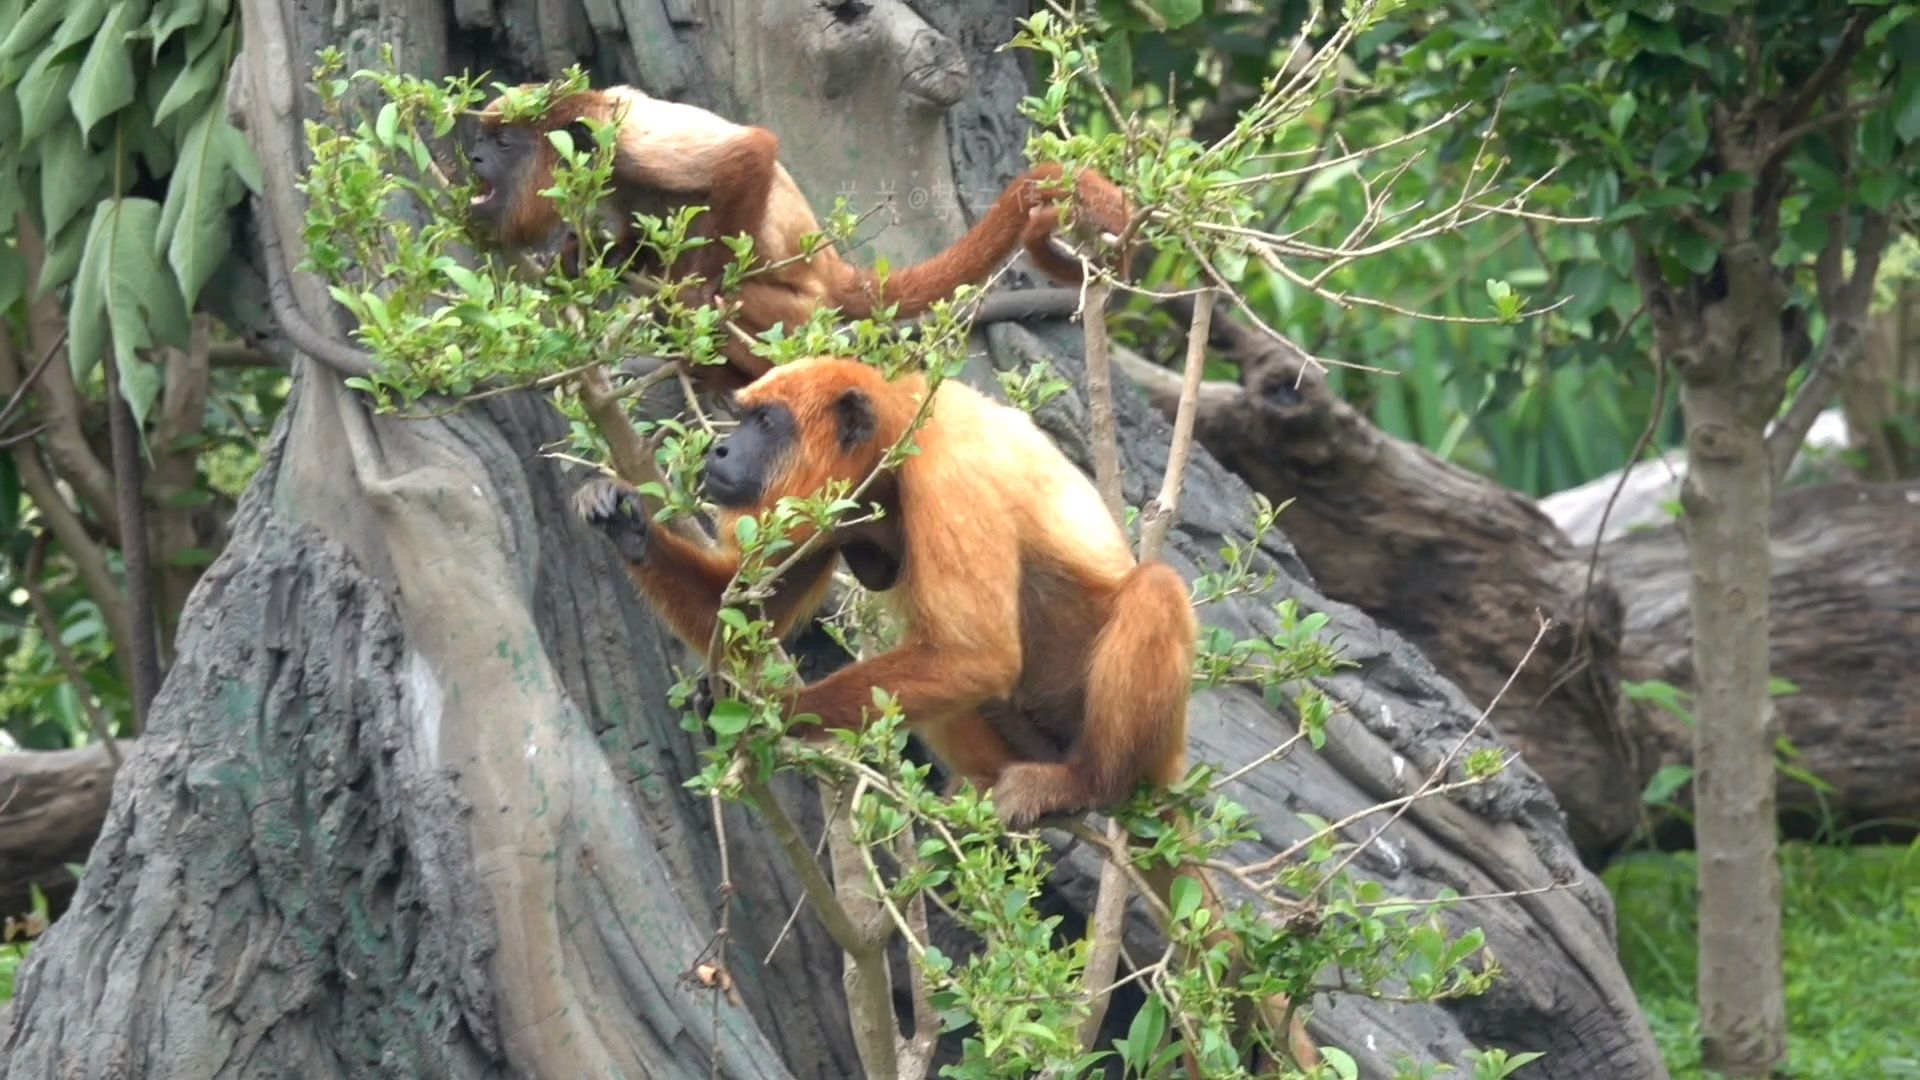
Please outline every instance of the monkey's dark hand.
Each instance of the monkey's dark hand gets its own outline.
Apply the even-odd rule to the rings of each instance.
[[[648,554],[651,523],[638,492],[621,481],[606,477],[597,477],[584,483],[574,494],[574,509],[586,524],[602,531],[625,559],[631,562],[642,562]]]
[[[703,674],[696,679],[693,690],[688,699],[687,706],[704,725],[712,713],[715,702],[710,675]]]

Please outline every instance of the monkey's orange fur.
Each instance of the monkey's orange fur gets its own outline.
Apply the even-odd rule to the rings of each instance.
[[[558,99],[535,127],[542,134],[582,121],[619,124],[609,225],[622,242],[631,243],[633,213],[661,213],[677,205],[708,205],[696,230],[710,241],[670,273],[675,277],[697,274],[706,280],[696,298],[710,301],[732,254],[717,238],[745,234],[753,237],[757,273],[744,281],[733,297],[741,305],[734,321],[751,336],[778,324],[797,325],[825,306],[856,319],[893,304],[902,318],[920,314],[964,284],[980,284],[1023,246],[1039,270],[1064,283],[1081,280],[1081,264],[1054,251],[1047,241],[1061,228],[1061,202],[1071,200],[1080,232],[1124,233],[1132,210],[1124,194],[1103,175],[1083,170],[1069,186],[1059,165],[1039,165],[1013,181],[977,223],[947,250],[922,263],[893,272],[882,283],[870,269],[849,264],[829,245],[800,260],[802,238],[822,231],[811,206],[778,158],[779,139],[767,129],[741,125],[694,106],[654,98],[625,86],[583,91]],[[533,144],[540,160],[514,197],[500,240],[521,247],[543,240],[562,226],[551,200],[537,194],[550,186],[557,154],[543,137]],[[766,373],[769,365],[735,340],[725,350],[735,377],[720,381],[736,386]],[[482,113],[482,123],[498,125],[499,98]],[[1128,260],[1123,251],[1119,267],[1124,275]]]

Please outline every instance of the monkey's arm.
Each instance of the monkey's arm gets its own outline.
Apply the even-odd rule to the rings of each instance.
[[[679,637],[703,653],[711,641],[723,597],[739,566],[733,552],[703,549],[668,530],[653,528],[637,492],[623,482],[603,477],[588,481],[575,494],[575,506],[583,521],[605,533],[624,559],[628,574]],[[832,556],[829,552],[795,567],[781,582],[765,606],[765,615],[775,623],[777,636],[783,637],[795,624],[818,608],[831,581]]]
[[[660,145],[625,145],[616,157],[613,179],[616,190],[624,192],[621,243],[627,247],[637,242],[631,215],[654,204],[649,195],[662,192],[705,203],[708,207],[697,233],[708,241],[685,256],[671,272],[674,277],[696,274],[705,279],[693,301],[708,302],[718,291],[721,273],[734,256],[720,238],[744,234],[757,238],[765,221],[778,168],[778,136],[765,128],[727,126],[733,133],[709,140],[710,132],[700,132],[701,138],[680,146],[681,140],[665,136]]]
[[[628,574],[680,637],[695,648],[704,650],[711,639],[721,599],[738,565],[730,553],[700,549],[668,530],[654,528],[636,490],[619,481],[602,477],[590,480],[575,492],[575,510],[587,524],[604,532],[624,560]]]

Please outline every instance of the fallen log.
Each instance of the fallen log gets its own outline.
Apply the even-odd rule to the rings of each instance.
[[[1779,792],[1782,821],[1794,833],[1862,828],[1874,834],[1912,834],[1920,820],[1920,652],[1920,482],[1897,484],[1838,483],[1786,489],[1777,496],[1772,521],[1770,673],[1794,688],[1773,698],[1773,727],[1794,749]],[[1621,675],[1630,681],[1662,680],[1685,692],[1692,685],[1685,545],[1676,525],[1640,530],[1603,545],[1603,555],[1625,606]],[[1644,773],[1691,761],[1691,732],[1688,720],[1650,699],[1625,705]],[[1802,770],[1828,788],[1818,792],[1795,773]],[[1662,840],[1685,840],[1684,830],[1674,830]]]
[[[78,882],[68,865],[84,863],[106,815],[115,767],[103,743],[79,749],[52,751],[23,750],[0,754],[0,916],[20,917],[32,908],[31,889],[36,886],[46,895],[53,913],[63,910]],[[132,741],[118,743],[122,756],[131,751]]]

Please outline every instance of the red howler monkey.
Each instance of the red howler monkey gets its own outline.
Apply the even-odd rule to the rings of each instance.
[[[952,772],[976,783],[1011,825],[1123,803],[1142,779],[1167,786],[1185,775],[1186,708],[1198,628],[1183,580],[1164,562],[1139,565],[1091,483],[1021,411],[998,404],[957,381],[940,386],[913,455],[869,491],[887,510],[880,520],[845,530],[780,580],[766,612],[782,635],[819,607],[837,556],[870,590],[891,591],[908,629],[900,646],[805,686],[790,703],[792,713],[819,715],[822,724],[795,729],[805,737],[863,725],[876,686],[896,694],[909,723]],[[926,384],[917,378],[888,383],[877,369],[849,359],[813,358],[778,367],[735,396],[739,427],[709,453],[705,491],[720,509],[719,536],[731,538],[733,521],[838,479],[857,485],[912,423]],[[650,524],[630,487],[596,479],[576,496],[581,516],[613,538],[636,582],[681,637],[703,651],[710,639],[723,591],[737,568],[737,552],[704,551]]]
[[[850,318],[869,317],[876,308],[895,306],[900,317],[917,316],[964,284],[982,282],[1022,246],[1042,272],[1064,283],[1081,280],[1080,263],[1053,250],[1048,241],[1061,227],[1060,203],[1071,198],[1080,235],[1124,232],[1132,210],[1122,191],[1096,172],[1082,171],[1070,186],[1057,164],[1036,166],[1007,186],[984,217],[950,248],[925,262],[890,273],[883,284],[871,270],[847,263],[830,245],[801,260],[803,237],[822,231],[811,206],[778,158],[779,138],[764,128],[744,126],[697,107],[650,97],[625,86],[576,92],[556,99],[541,119],[504,122],[501,96],[484,108],[469,150],[470,165],[482,188],[469,209],[478,229],[510,249],[542,243],[563,226],[551,199],[538,194],[550,187],[558,155],[545,136],[566,129],[578,147],[592,146],[589,122],[618,124],[611,196],[603,214],[619,254],[635,247],[634,214],[662,214],[678,206],[707,205],[694,230],[708,242],[663,272],[674,278],[700,276],[693,302],[712,302],[732,253],[719,238],[749,234],[759,272],[745,280],[733,298],[741,305],[734,321],[752,337],[780,323],[798,325],[820,307],[836,308]],[[734,388],[766,372],[769,364],[732,339],[724,350],[733,372],[703,372]]]
[[[914,436],[918,451],[867,491],[886,511],[876,520],[840,530],[778,581],[764,611],[782,637],[820,607],[838,559],[870,590],[887,592],[907,625],[899,646],[802,687],[788,702],[789,714],[815,714],[822,722],[793,729],[804,738],[865,725],[877,687],[895,694],[908,724],[957,778],[972,780],[1013,828],[1050,816],[1110,807],[1126,800],[1142,779],[1164,788],[1184,777],[1188,701],[1198,628],[1185,583],[1165,562],[1139,564],[1093,485],[1020,410],[999,404],[956,380],[935,389],[929,418]],[[651,524],[635,490],[614,479],[589,480],[574,496],[578,515],[612,540],[636,583],[679,636],[704,653],[714,630],[723,594],[739,565],[733,524],[790,496],[807,497],[834,480],[857,485],[911,425],[927,389],[917,376],[889,383],[877,369],[849,359],[815,357],[776,368],[734,396],[739,427],[710,451],[704,476],[725,550],[703,549]],[[1321,1059],[1296,1015],[1286,1036],[1294,1060],[1310,1068]],[[1199,879],[1216,917],[1212,945],[1225,935],[1224,905],[1203,873]],[[1166,905],[1177,870],[1158,864],[1147,876]],[[1261,1010],[1277,1032],[1289,1010],[1283,996]]]

